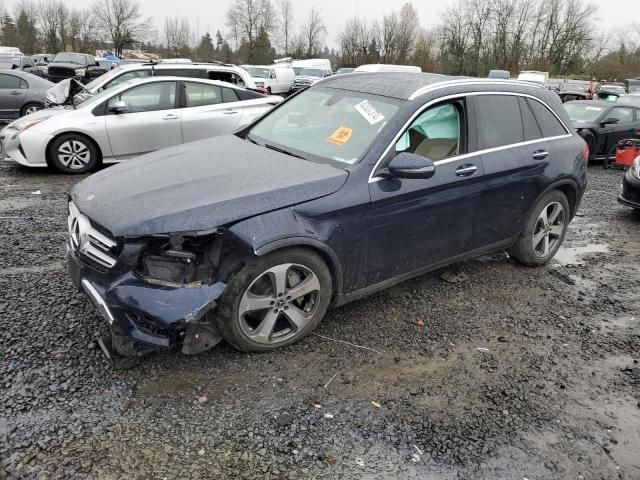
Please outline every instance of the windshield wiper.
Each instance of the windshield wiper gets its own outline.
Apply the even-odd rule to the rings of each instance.
[[[289,151],[272,145],[266,144],[264,144],[264,147],[287,155],[305,160],[306,160],[306,158],[302,156]]]

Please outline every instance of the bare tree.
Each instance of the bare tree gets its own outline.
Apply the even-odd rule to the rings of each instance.
[[[41,0],[38,5],[38,22],[42,38],[43,45],[46,50],[54,53],[64,49],[63,37],[64,35],[64,28],[62,24],[66,18],[66,8],[59,0]]]
[[[344,66],[357,66],[366,63],[370,52],[368,50],[372,39],[376,37],[378,28],[377,25],[370,27],[365,20],[355,16],[347,21],[344,28],[339,36]]]
[[[273,33],[275,22],[275,13],[270,0],[234,0],[233,4],[227,12],[227,25],[231,30],[232,34],[235,38],[236,47],[238,50],[242,43],[246,49],[249,63],[252,62],[254,51],[256,47],[260,33],[264,31],[268,35]]]
[[[189,22],[186,18],[179,18],[175,17],[165,19],[164,30],[165,40],[167,49],[170,55],[174,57],[180,57],[189,56],[189,52],[190,48],[189,44],[191,36],[191,28]]]
[[[319,53],[321,49],[321,44],[323,36],[326,32],[326,28],[322,19],[320,9],[313,6],[307,20],[302,27],[301,32],[306,41],[306,55],[310,57]]]
[[[149,17],[143,17],[139,10],[139,4],[134,0],[97,0],[93,7],[93,14],[95,19],[96,25],[113,44],[114,54],[121,55],[124,48],[133,46],[135,43],[144,41],[147,37],[152,27],[152,19]]]
[[[277,5],[277,22],[279,33],[280,46],[286,55],[288,55],[291,34],[293,26],[293,5],[291,0],[278,0]]]
[[[70,12],[68,23],[68,40],[72,51],[79,52],[84,52],[89,50],[93,41],[92,28],[93,20],[91,12],[88,10],[74,10]]]

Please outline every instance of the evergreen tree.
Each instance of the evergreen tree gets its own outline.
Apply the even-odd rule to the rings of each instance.
[[[1,36],[3,46],[16,46],[18,43],[18,34],[16,26],[13,19],[8,12],[5,12],[3,16],[1,21],[2,25],[2,34]]]
[[[216,50],[213,44],[211,35],[207,32],[201,39],[200,43],[197,48],[196,55],[198,59],[207,62],[212,62],[215,58]]]

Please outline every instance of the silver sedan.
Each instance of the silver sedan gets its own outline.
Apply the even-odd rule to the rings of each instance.
[[[129,81],[95,95],[74,108],[46,109],[24,117],[10,124],[0,132],[3,159],[31,167],[52,166],[65,173],[81,173],[93,170],[102,163],[114,163],[167,147],[233,132],[249,124],[283,100],[277,96],[266,96],[224,82],[201,79],[190,79],[174,77],[154,77]]]

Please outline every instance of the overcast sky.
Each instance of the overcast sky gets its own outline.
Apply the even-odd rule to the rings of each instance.
[[[337,37],[346,20],[357,14],[371,22],[380,19],[387,11],[400,8],[403,2],[399,0],[293,0],[295,24],[302,23],[308,15],[312,5],[320,6],[323,19],[327,27],[327,37],[324,43],[332,47],[337,46]],[[231,2],[230,0],[137,0],[144,15],[153,17],[159,33],[165,17],[187,17],[199,34],[203,34],[208,30],[212,35],[218,30],[225,31],[225,14]],[[600,29],[615,32],[620,26],[635,21],[640,25],[640,0],[608,0],[595,2],[600,5],[597,23]],[[430,27],[438,23],[441,14],[448,5],[452,4],[454,0],[417,0],[412,2],[419,14],[422,26]],[[91,2],[86,0],[63,0],[69,7],[85,8]]]

